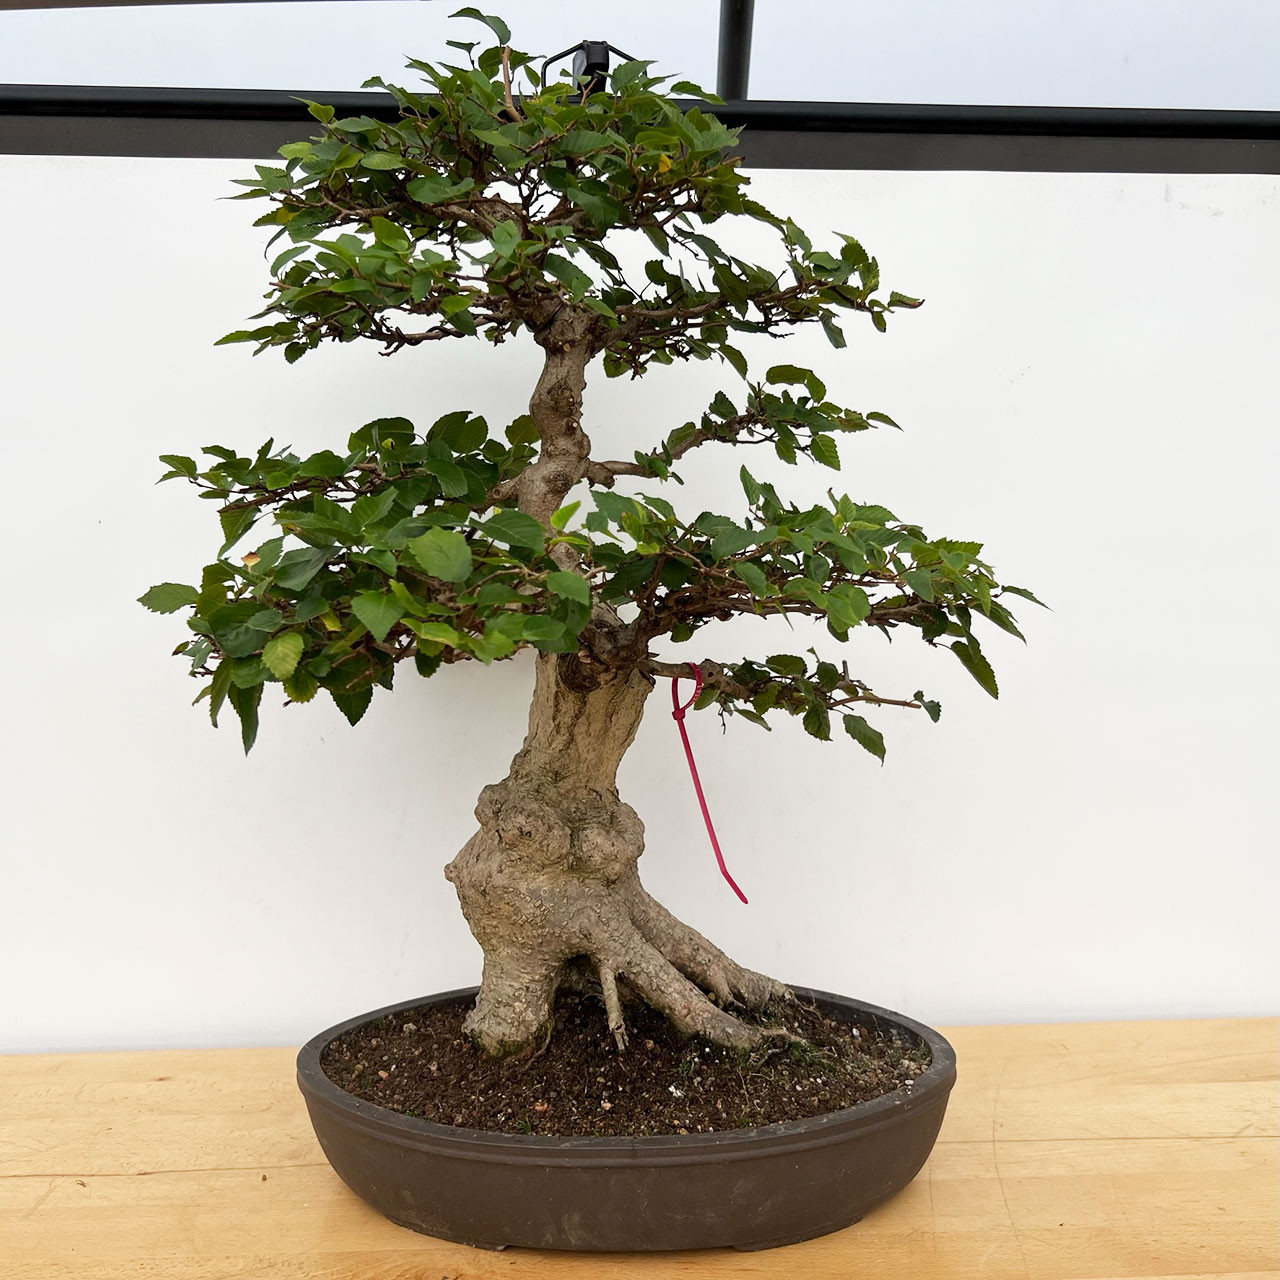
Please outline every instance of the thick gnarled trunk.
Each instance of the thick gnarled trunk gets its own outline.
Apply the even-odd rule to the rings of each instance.
[[[589,673],[575,656],[539,656],[528,734],[505,779],[483,790],[475,812],[481,828],[446,869],[471,928],[485,953],[481,990],[466,1027],[490,1053],[512,1052],[537,1041],[549,1028],[556,991],[568,972],[579,973],[585,960],[598,979],[609,1026],[622,1047],[626,1040],[618,981],[668,1016],[678,1028],[736,1048],[756,1045],[765,1034],[727,1011],[735,1003],[756,1009],[787,992],[778,982],[740,967],[650,897],[640,883],[636,864],[644,846],[644,824],[616,792],[616,769],[637,731],[653,682],[640,672]]]

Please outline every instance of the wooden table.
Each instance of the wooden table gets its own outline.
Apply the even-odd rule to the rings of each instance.
[[[0,1279],[114,1280],[123,1276],[171,1280],[618,1280],[623,1277],[920,1280],[1031,1278],[1049,1280],[1220,1277],[1254,1280],[1277,1276],[1277,1021],[1260,1019],[956,1028],[947,1033],[957,1049],[961,1073],[938,1146],[922,1173],[903,1194],[844,1232],[797,1246],[756,1254],[569,1255],[518,1251],[487,1253],[422,1237],[388,1223],[349,1193],[323,1161],[292,1080],[292,1049],[139,1052],[0,1058]]]

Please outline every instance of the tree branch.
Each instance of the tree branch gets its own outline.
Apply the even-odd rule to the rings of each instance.
[[[704,687],[715,689],[737,700],[751,701],[769,687],[774,685],[791,692],[796,688],[787,677],[778,677],[748,685],[734,679],[721,663],[706,659],[695,664],[665,662],[647,657],[638,665],[649,675],[670,678],[690,678],[690,665],[698,667]],[[841,679],[831,691],[826,691],[825,704],[832,709],[856,703],[894,706],[911,709],[923,709],[923,703],[915,699],[896,699],[882,697],[872,692],[865,684],[848,676],[847,667]],[[830,696],[836,693],[844,695],[838,698]]]
[[[732,444],[765,442],[767,436],[760,441],[745,442],[738,439],[745,432],[768,425],[768,415],[752,410],[721,421],[713,433],[699,428],[662,454],[664,460],[678,461],[693,449],[712,440]],[[638,463],[619,460],[601,461],[591,460],[584,477],[589,483],[610,488],[618,476],[650,477],[653,473]]]
[[[513,101],[510,65],[510,46],[503,46],[501,55],[505,108],[513,121],[519,121],[524,118]]]

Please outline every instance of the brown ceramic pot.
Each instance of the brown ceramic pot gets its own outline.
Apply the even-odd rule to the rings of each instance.
[[[354,1097],[326,1078],[320,1056],[334,1038],[374,1018],[474,994],[474,988],[408,1001],[348,1020],[316,1036],[298,1054],[298,1080],[318,1139],[334,1169],[355,1193],[396,1223],[441,1238],[497,1250],[510,1246],[567,1250],[654,1251],[728,1246],[750,1251],[804,1240],[847,1227],[911,1181],[932,1150],[956,1074],[954,1050],[938,1033],[897,1013],[825,992],[795,987],[797,994],[837,1017],[928,1044],[932,1062],[912,1085],[848,1109],[798,1121],[724,1132],[629,1139],[531,1136],[467,1130],[407,1117]]]

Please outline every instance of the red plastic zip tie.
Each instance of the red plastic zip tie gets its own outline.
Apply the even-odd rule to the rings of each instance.
[[[696,794],[719,869],[725,880],[743,904],[748,904],[748,900],[727,869],[707,805],[684,722],[686,712],[696,701],[703,687],[703,681],[700,669],[695,663],[689,663],[695,683],[694,693],[686,703],[680,704],[678,692],[679,677],[672,677],[672,688],[673,717],[678,727]]]

